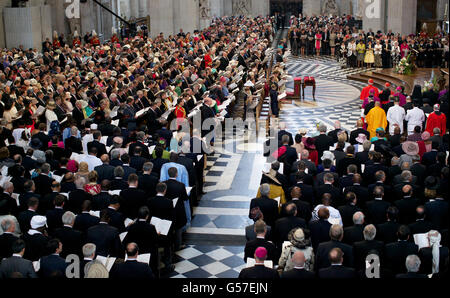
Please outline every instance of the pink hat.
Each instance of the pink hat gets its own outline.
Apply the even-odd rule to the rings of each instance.
[[[267,252],[266,248],[262,247],[258,247],[255,251],[255,256],[260,259],[262,259],[266,258],[267,254]]]
[[[397,91],[401,91],[402,89],[399,85],[396,89]]]
[[[429,132],[428,131],[424,131],[421,135],[422,140],[425,141],[429,140],[431,136]]]
[[[371,89],[369,92],[369,94],[374,94],[374,89]]]

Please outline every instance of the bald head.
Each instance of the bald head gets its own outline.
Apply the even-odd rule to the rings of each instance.
[[[331,264],[338,265],[342,264],[343,260],[343,253],[341,249],[339,248],[333,248],[329,253],[329,257]]]
[[[301,189],[298,187],[294,187],[291,191],[291,198],[300,198],[301,196]]]
[[[328,208],[320,208],[318,212],[318,216],[319,218],[324,220],[329,218],[329,212]]]
[[[291,259],[295,267],[304,267],[305,261],[305,257],[303,252],[302,251],[298,251],[293,255],[292,259]]]

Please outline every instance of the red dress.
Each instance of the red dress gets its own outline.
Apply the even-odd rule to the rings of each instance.
[[[210,66],[212,62],[212,59],[209,54],[207,54],[204,56],[205,64],[205,68]]]
[[[317,167],[318,165],[318,151],[315,149],[308,149],[309,153],[309,159],[313,162],[314,162]]]
[[[81,45],[81,43],[80,39],[77,38],[73,40],[73,47],[77,47]]]

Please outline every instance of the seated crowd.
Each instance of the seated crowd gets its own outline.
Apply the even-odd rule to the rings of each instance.
[[[216,119],[216,123],[232,115],[231,99],[238,103],[257,92],[258,80],[262,83],[259,91],[281,80],[281,72],[273,71],[266,77],[273,31],[270,18],[229,17],[215,20],[211,26],[193,34],[180,31],[178,35],[165,38],[162,34],[153,39],[141,35],[123,40],[114,39],[102,45],[85,40],[82,45],[77,36],[72,46],[60,40],[45,43],[43,53],[19,48],[2,51],[0,58],[0,144],[0,262],[0,278],[19,277],[65,277],[68,263],[65,258],[75,255],[80,259],[79,275],[91,277],[163,277],[174,270],[172,259],[174,252],[183,248],[183,234],[190,225],[193,207],[203,194],[204,170],[206,166],[206,155],[212,153],[214,139],[207,143],[204,138],[215,128],[194,127],[191,115],[198,112],[203,120]],[[147,267],[135,261],[150,253]],[[181,132],[179,128],[181,122],[189,122],[190,130]]]
[[[348,134],[337,121],[334,130],[328,132],[324,124],[319,125],[317,137],[306,137],[307,130],[302,128],[294,138],[282,122],[278,134],[279,149],[270,156],[274,159],[268,172],[263,173],[258,196],[250,202],[249,216],[255,223],[246,228],[245,262],[249,258],[255,259],[255,266],[241,270],[240,278],[365,278],[377,276],[384,278],[439,278],[448,277],[449,256],[448,241],[449,215],[448,190],[449,169],[448,164],[448,132],[441,133],[437,127],[429,127],[436,133],[431,137],[422,127],[428,127],[422,122],[409,136],[400,134],[400,127],[396,125],[395,134],[389,136],[382,127],[376,130],[376,136],[369,140],[369,134],[360,119],[357,129]],[[448,91],[445,98],[440,98],[441,103],[448,100]],[[374,264],[373,257],[379,260]]]

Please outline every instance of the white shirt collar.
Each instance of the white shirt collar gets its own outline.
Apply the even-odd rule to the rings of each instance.
[[[21,258],[23,257],[19,254],[14,253],[11,255],[17,257]]]

